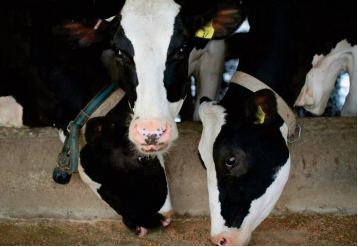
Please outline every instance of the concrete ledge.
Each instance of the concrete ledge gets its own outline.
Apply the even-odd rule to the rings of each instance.
[[[57,131],[51,128],[35,129],[22,128],[18,129],[0,128],[0,168],[0,218],[40,218],[103,219],[119,217],[115,212],[93,194],[81,181],[77,173],[73,176],[71,182],[67,185],[56,184],[52,179],[52,171],[56,163],[56,157],[62,146],[57,136]],[[323,213],[356,214],[357,190],[356,182],[357,166],[356,118],[313,118],[298,120],[303,127],[301,141],[290,145],[292,164],[290,178],[282,196],[274,211],[275,215],[287,212],[316,212]],[[188,122],[179,125],[180,137],[172,150],[166,158],[168,176],[174,209],[178,214],[201,215],[209,215],[206,183],[206,174],[198,159],[197,152],[197,145],[200,137],[201,129],[201,123]]]

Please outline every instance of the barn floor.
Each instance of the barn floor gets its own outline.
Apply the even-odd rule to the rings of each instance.
[[[188,217],[177,217],[167,229],[160,229],[152,231],[145,237],[140,239],[131,232],[119,221],[73,221],[40,219],[36,220],[0,220],[0,245],[210,245],[208,237],[210,221],[208,217],[186,218]],[[283,217],[271,217],[265,220],[254,233],[250,245],[357,245],[357,220],[356,216],[312,215],[308,215],[290,214]]]

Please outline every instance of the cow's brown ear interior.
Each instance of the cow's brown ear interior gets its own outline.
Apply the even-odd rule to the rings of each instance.
[[[230,35],[241,25],[245,18],[244,9],[242,5],[238,3],[228,3],[222,2],[224,3],[219,4],[217,11],[212,21],[212,25],[215,32],[214,33],[214,39],[221,39],[226,37]]]
[[[246,109],[247,115],[252,123],[257,124],[264,124],[269,123],[273,121],[277,115],[277,104],[275,95],[271,90],[267,89],[263,89],[258,91],[254,93],[253,98],[248,101]]]
[[[245,13],[243,5],[237,0],[174,0],[181,5],[180,16],[181,16],[181,20],[188,35],[206,39],[222,39],[232,34],[241,24],[245,18]],[[198,36],[198,32],[203,34]]]

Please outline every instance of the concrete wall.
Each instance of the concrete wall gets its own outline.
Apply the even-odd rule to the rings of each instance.
[[[52,179],[52,171],[56,164],[57,153],[61,150],[62,145],[57,136],[57,131],[51,128],[35,129],[14,129],[0,128],[0,218],[29,218],[36,217],[59,218],[88,219],[118,218],[115,212],[93,194],[81,181],[77,173],[73,176],[71,182],[66,185],[58,185]],[[298,120],[303,128],[301,141],[290,145],[292,164],[290,179],[274,211],[277,214],[288,211],[303,212],[333,212],[343,214],[356,214],[357,176],[356,118],[314,118]],[[198,123],[184,123],[179,125],[180,137],[166,159],[167,171],[174,209],[179,214],[202,215],[208,215],[206,180],[206,174],[198,159],[197,152],[197,146],[200,136],[202,126]]]

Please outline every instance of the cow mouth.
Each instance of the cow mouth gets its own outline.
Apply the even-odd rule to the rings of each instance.
[[[162,143],[158,143],[160,144],[144,144],[140,145],[140,149],[143,153],[147,154],[149,153],[151,154],[160,152],[164,150],[168,147],[168,144]]]

